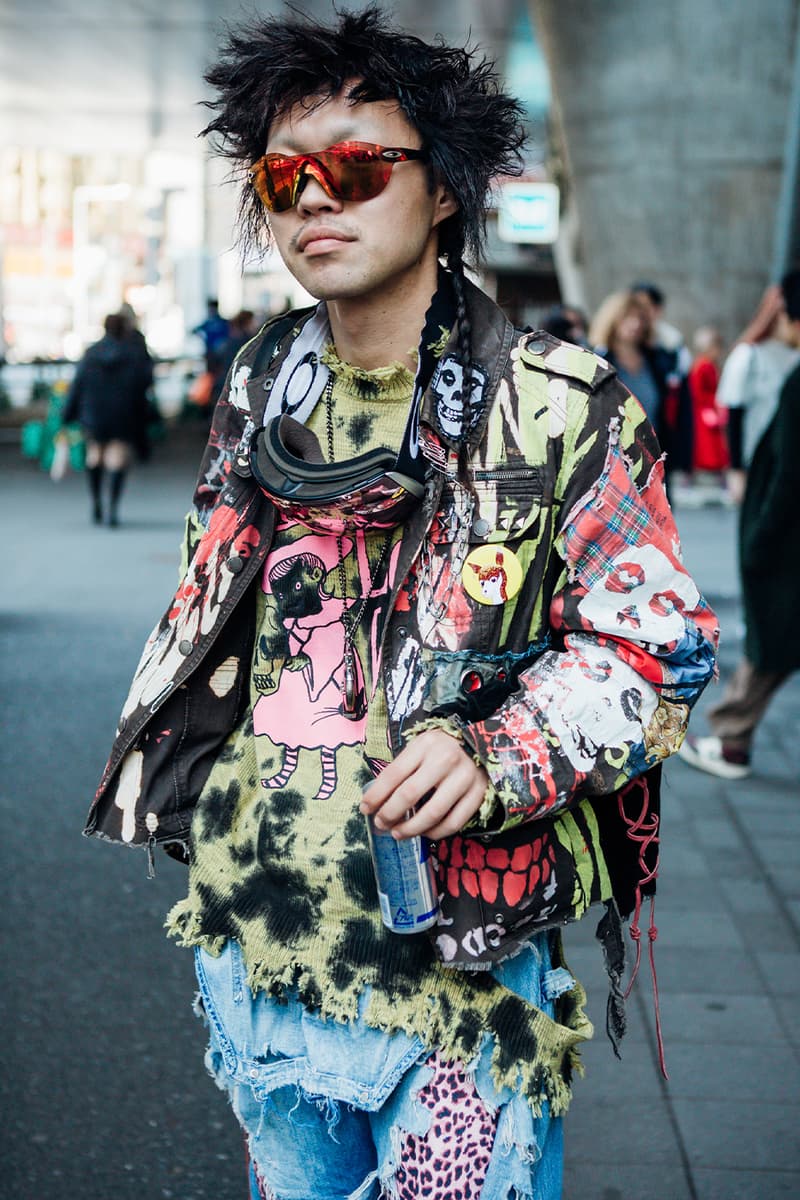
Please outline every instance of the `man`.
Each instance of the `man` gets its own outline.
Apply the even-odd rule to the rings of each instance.
[[[800,635],[796,616],[800,602],[800,524],[798,517],[796,473],[800,449],[800,366],[795,366],[782,386],[776,410],[756,446],[750,466],[740,516],[739,537],[740,563],[745,624],[745,652],[720,701],[708,712],[711,735],[686,738],[680,755],[692,766],[722,778],[741,779],[751,774],[752,739],[773,695],[792,672],[800,668]],[[785,339],[787,345],[800,348],[800,269],[787,274],[780,285],[786,314]]]
[[[192,333],[199,335],[204,342],[207,367],[209,371],[213,370],[217,354],[229,336],[229,322],[219,313],[219,303],[216,298],[208,297],[206,303],[207,310],[205,319],[192,329]]]
[[[190,890],[167,918],[171,933],[194,948],[214,1076],[228,1092],[249,1141],[252,1197],[482,1196],[561,1195],[561,1125],[578,1043],[590,1035],[581,989],[564,967],[557,927],[601,899],[612,989],[611,1032],[622,1033],[618,911],[636,911],[655,874],[658,762],[678,747],[690,706],[713,670],[714,619],[680,565],[656,442],[640,408],[598,358],[544,335],[521,335],[464,276],[463,252],[478,249],[491,177],[516,169],[522,137],[517,104],[500,91],[490,63],[399,33],[373,7],[325,27],[305,18],[267,19],[233,35],[208,79],[217,92],[210,130],[248,175],[243,197],[244,230],[273,238],[287,266],[320,304],[270,322],[238,357],[219,403],[190,518],[182,586],[146,647],[86,832],[186,855]],[[385,913],[406,933],[384,927],[367,841],[366,816],[401,840],[420,834],[433,842],[439,870],[439,917],[429,934],[417,933],[402,905]]]

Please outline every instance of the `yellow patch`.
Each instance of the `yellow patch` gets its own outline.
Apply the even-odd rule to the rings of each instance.
[[[522,566],[514,553],[506,548],[499,548],[494,544],[486,544],[473,549],[466,559],[462,572],[462,583],[467,593],[479,603],[486,605],[500,605],[514,597],[520,589],[523,577]]]

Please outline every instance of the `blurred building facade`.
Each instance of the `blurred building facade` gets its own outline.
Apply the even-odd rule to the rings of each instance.
[[[797,227],[796,133],[800,115],[800,94],[791,92],[797,64],[799,0],[667,0],[649,5],[633,0],[530,0],[554,88],[553,170],[562,185],[570,244],[559,248],[584,302],[593,308],[607,293],[642,278],[659,283],[670,298],[668,313],[687,332],[711,319],[731,338],[744,326],[771,274],[787,264],[776,261],[777,221]]]
[[[800,0],[706,0],[701,6],[682,0],[646,6],[627,0],[394,0],[397,22],[423,37],[478,42],[504,69],[509,88],[526,101],[532,141],[525,176],[532,181],[553,178],[562,189],[562,224],[556,246],[502,242],[492,216],[481,280],[519,323],[533,324],[558,297],[593,307],[606,291],[645,276],[663,285],[670,297],[669,316],[686,327],[715,318],[732,334],[767,281],[777,197],[784,161],[793,34]],[[203,69],[214,58],[223,20],[245,20],[252,11],[239,0],[138,0],[137,5],[110,7],[102,0],[8,0],[0,10],[0,293],[2,352],[13,359],[75,357],[99,333],[103,316],[125,300],[132,304],[156,353],[180,354],[188,330],[203,317],[207,295],[216,295],[227,314],[244,306],[268,313],[307,299],[273,256],[243,265],[235,245],[236,190],[197,134],[205,123]],[[332,0],[297,0],[297,7],[324,17],[332,13]],[[282,11],[282,0],[258,0],[258,12]]]
[[[0,253],[2,260],[3,349],[10,361],[77,355],[100,332],[103,316],[125,300],[137,310],[153,350],[165,356],[180,353],[187,331],[204,316],[206,296],[218,295],[223,313],[246,307],[268,313],[308,299],[275,256],[243,264],[235,244],[236,189],[226,177],[227,169],[197,136],[209,116],[200,103],[206,93],[202,72],[214,57],[225,19],[237,22],[253,14],[237,0],[142,0],[135,6],[110,7],[102,0],[11,0],[0,12]],[[515,89],[526,96],[531,117],[533,177],[542,174],[549,93],[546,71],[535,44],[526,0],[402,0],[394,6],[398,23],[422,36],[463,43],[468,36],[509,67]],[[558,294],[550,248],[503,246],[492,232],[491,253],[496,261],[483,275],[489,288],[502,292],[519,319],[531,320]],[[301,0],[297,7],[324,17],[332,13],[331,0]],[[282,11],[281,0],[258,4],[259,13]]]

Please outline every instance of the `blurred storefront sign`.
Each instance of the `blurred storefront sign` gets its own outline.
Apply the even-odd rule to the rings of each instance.
[[[505,242],[524,244],[551,244],[557,239],[559,222],[559,189],[555,184],[547,182],[505,182],[501,185],[498,200],[498,236]]]

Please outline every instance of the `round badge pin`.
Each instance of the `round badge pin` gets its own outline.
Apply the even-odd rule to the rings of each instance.
[[[494,544],[488,544],[477,547],[471,551],[465,561],[462,573],[462,582],[467,593],[477,602],[486,605],[499,605],[514,597],[520,589],[523,577],[522,567],[516,555],[505,547]]]

